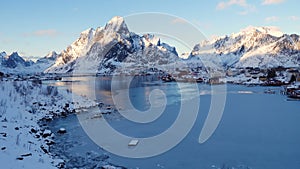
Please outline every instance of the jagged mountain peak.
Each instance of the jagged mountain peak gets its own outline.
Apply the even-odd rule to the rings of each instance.
[[[24,59],[17,53],[19,52],[14,52],[9,55],[7,55],[7,58],[20,58]]]
[[[89,28],[81,32],[81,35],[87,35],[95,31],[94,28]]]
[[[160,38],[156,36],[155,36],[152,34],[145,34],[141,37],[143,37],[145,41],[143,41],[148,43],[144,45],[146,45],[147,46],[151,44],[157,45],[160,46],[161,45],[160,40]]]
[[[107,31],[112,32],[116,32],[120,34],[129,34],[129,31],[127,26],[125,22],[123,17],[117,16],[113,17],[105,26],[104,29]]]
[[[114,16],[111,20],[107,22],[107,25],[119,25],[123,24],[124,20],[124,18],[120,16]]]
[[[53,61],[57,59],[58,55],[55,51],[50,51],[47,55],[37,60],[37,62],[45,62],[47,60],[52,60]]]
[[[89,29],[84,30],[86,31],[81,32],[80,36],[77,41],[88,41],[92,39],[94,35],[95,31],[93,28],[89,28]]]
[[[79,38],[71,45],[76,46],[77,46],[87,43],[92,40],[93,37],[95,33],[95,30],[93,28],[89,28],[89,29],[84,30],[86,31],[81,32]]]
[[[248,27],[241,30],[240,31],[240,32],[233,34],[231,35],[233,36],[246,35],[253,34],[251,35],[256,34],[265,34],[270,35],[275,37],[279,37],[283,36],[283,34],[279,28],[274,26],[265,26],[261,27],[255,26],[248,26]]]
[[[47,58],[56,58],[57,54],[55,51],[51,51],[44,57]]]

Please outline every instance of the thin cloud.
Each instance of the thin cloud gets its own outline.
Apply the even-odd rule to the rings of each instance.
[[[22,56],[28,55],[26,53],[26,52],[21,51],[21,52],[18,53]]]
[[[31,37],[29,36],[42,37],[44,36],[49,37],[55,37],[59,35],[59,32],[56,30],[52,29],[48,29],[46,30],[39,30],[29,33],[25,33],[24,35],[28,37],[28,36]]]
[[[292,21],[299,21],[300,19],[300,17],[296,16],[289,16],[288,19]]]
[[[245,9],[241,12],[238,13],[241,15],[245,15],[256,10],[256,7],[254,5],[248,4],[246,0],[230,0],[228,1],[223,1],[218,3],[216,7],[217,10],[224,10],[230,7],[236,5],[234,6],[239,6]]]
[[[285,0],[263,0],[262,5],[270,5],[283,3]]]
[[[33,32],[33,35],[38,36],[57,36],[58,34],[59,33],[55,30],[51,29],[47,30],[40,30]]]
[[[243,11],[238,13],[241,15],[246,15],[250,13],[251,12],[255,12],[256,11],[256,7],[251,5],[248,7]]]
[[[211,29],[212,28],[212,24],[207,22],[201,22],[197,20],[193,20],[192,23],[199,27],[201,29]]]
[[[187,21],[181,18],[176,18],[172,20],[171,23],[174,24],[185,24]]]
[[[279,17],[273,16],[265,18],[265,21],[268,22],[275,22],[279,21]]]
[[[247,7],[250,5],[245,1],[247,0],[230,0],[226,2],[223,1],[217,4],[217,5],[216,9],[219,10],[223,10],[230,7],[231,6],[235,5],[243,7]]]
[[[3,39],[1,39],[1,41],[3,44],[12,43],[15,41],[13,39],[5,38]]]

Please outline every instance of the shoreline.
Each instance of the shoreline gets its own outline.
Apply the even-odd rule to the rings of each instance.
[[[50,121],[56,118],[61,118],[71,114],[75,114],[76,110],[85,109],[93,106],[97,106],[97,104],[90,100],[81,96],[77,96],[77,103],[72,102],[74,95],[70,91],[32,81],[18,81],[11,79],[2,78],[0,82],[0,88],[1,92],[0,101],[0,123],[1,127],[0,134],[0,158],[3,163],[5,161],[4,168],[56,168],[61,168],[63,164],[62,160],[55,157],[49,150],[49,146],[55,143],[53,139],[56,134],[56,131],[50,131],[47,126],[41,126],[40,121]]]

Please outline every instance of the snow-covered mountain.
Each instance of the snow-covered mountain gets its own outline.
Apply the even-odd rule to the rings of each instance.
[[[141,36],[129,31],[129,30],[123,18],[118,16],[111,19],[104,27],[100,27],[95,30],[91,28],[81,33],[79,38],[58,56],[56,62],[44,72],[53,73],[65,73],[69,72],[78,73],[103,73],[107,74],[112,73],[115,69],[119,68],[123,70],[136,69],[152,67],[157,67],[173,63],[179,58],[175,48],[161,42],[160,39],[152,35],[147,34]]]
[[[45,56],[37,60],[34,64],[29,67],[30,68],[29,72],[32,73],[40,73],[45,71],[43,70],[45,70],[55,63],[56,60],[58,55],[55,51],[52,51]]]
[[[16,52],[15,52],[10,55],[8,55],[4,52],[0,53],[0,71],[7,73],[15,73],[19,74],[28,73],[40,73],[42,72],[49,67],[54,64],[55,60],[56,60],[57,56],[56,52],[52,51],[47,55],[46,56],[39,59],[35,62],[34,62],[31,60],[26,60]]]
[[[284,34],[276,28],[272,27],[249,27],[237,33],[233,34],[229,36],[225,36],[217,38],[211,41],[205,41],[201,43],[196,45],[191,53],[191,58],[196,57],[209,64],[228,67],[236,67],[240,68],[247,67],[256,67],[265,68],[282,66],[285,67],[299,67],[300,59],[300,40],[299,35],[294,34],[290,35]]]
[[[36,63],[43,62],[48,62],[50,60],[55,61],[56,60],[58,55],[55,51],[52,51],[50,52],[45,56],[39,59],[38,59]]]
[[[28,67],[32,65],[34,63],[31,61],[27,61],[22,58],[17,52],[15,52],[10,55],[6,55],[6,53],[4,52],[2,52],[0,58],[1,56],[1,67],[10,68],[14,69],[12,68]]]

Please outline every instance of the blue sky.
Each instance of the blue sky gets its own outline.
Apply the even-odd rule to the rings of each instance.
[[[18,0],[1,1],[0,18],[1,22],[0,29],[0,51],[6,51],[8,54],[14,51],[18,51],[21,55],[32,56],[43,56],[52,50],[60,52],[77,39],[80,33],[90,27],[96,28],[102,26],[114,16],[127,16],[135,13],[148,12],[160,12],[183,18],[190,22],[195,26],[208,38],[218,35],[230,34],[238,31],[250,25],[255,26],[275,26],[280,28],[283,32],[288,34],[295,33],[300,34],[300,13],[299,9],[300,3],[298,0],[213,0],[202,1],[188,0],[183,1],[165,0],[152,0],[148,1],[138,0],[110,0],[108,1],[102,0],[28,0],[24,1]]]

